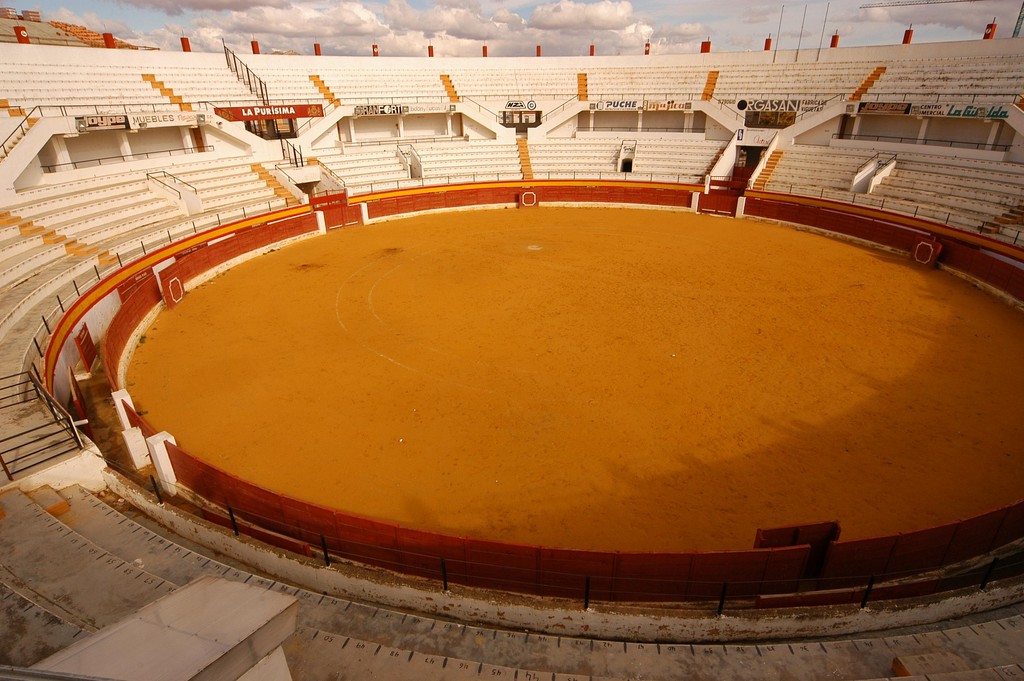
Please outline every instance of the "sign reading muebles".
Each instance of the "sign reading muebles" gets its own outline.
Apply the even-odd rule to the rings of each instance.
[[[324,115],[323,106],[319,104],[285,104],[279,105],[236,107],[218,107],[213,110],[215,114],[229,121],[248,121],[320,117]]]
[[[149,113],[111,114],[76,117],[76,129],[80,132],[86,132],[104,130],[111,130],[142,129],[154,127],[191,126],[205,124],[205,114],[193,112],[156,112]]]

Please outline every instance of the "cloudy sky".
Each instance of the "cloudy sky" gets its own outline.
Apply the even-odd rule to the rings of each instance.
[[[999,38],[1011,36],[1020,8],[1020,0],[971,0],[912,6],[862,9],[860,5],[873,0],[818,0],[775,2],[759,0],[325,0],[68,0],[60,5],[32,7],[27,0],[18,9],[38,9],[46,20],[68,20],[137,44],[178,50],[180,35],[188,36],[195,51],[219,51],[222,40],[240,52],[248,51],[250,39],[258,39],[263,53],[288,50],[309,54],[318,40],[325,54],[369,55],[371,43],[379,43],[382,56],[423,56],[431,43],[437,56],[479,56],[485,43],[490,57],[532,55],[538,43],[546,56],[587,54],[593,42],[599,55],[642,54],[645,41],[650,40],[653,54],[694,53],[703,39],[711,38],[714,51],[741,51],[761,48],[770,33],[782,49],[815,47],[837,30],[843,46],[899,43],[906,27],[913,24],[915,42],[980,39],[986,24],[996,17]]]

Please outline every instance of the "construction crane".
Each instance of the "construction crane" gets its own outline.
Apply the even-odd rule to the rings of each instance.
[[[981,0],[891,0],[886,2],[880,2],[861,5],[861,9],[871,8],[892,7],[921,5],[944,4],[967,2],[976,2]],[[1024,3],[1023,1],[1021,7],[1012,36],[1014,38],[1019,37],[1024,19]]]
[[[981,0],[892,0],[890,1],[860,5],[860,9],[871,8],[905,6],[919,5],[942,4],[969,2],[976,2]]]

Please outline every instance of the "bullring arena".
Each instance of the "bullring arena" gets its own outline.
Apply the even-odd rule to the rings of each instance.
[[[1024,118],[1020,39],[785,52],[619,57],[431,59],[191,53],[57,46],[42,22],[1,49],[4,153],[0,162],[4,385],[0,514],[0,659],[5,673],[113,678],[172,678],[325,679],[887,678],[1006,679],[1024,674],[1020,547],[1024,532],[1021,341]]]

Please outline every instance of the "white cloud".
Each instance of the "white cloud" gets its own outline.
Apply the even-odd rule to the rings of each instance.
[[[144,9],[155,9],[170,15],[182,15],[185,10],[238,11],[247,11],[257,7],[273,7],[286,8],[290,6],[288,0],[118,0],[120,3]]]
[[[136,35],[134,29],[126,23],[115,19],[102,18],[94,12],[85,12],[80,15],[65,8],[61,8],[56,11],[46,13],[45,20],[50,20],[80,25],[100,33],[108,32],[113,33],[118,39]]]
[[[406,0],[390,0],[383,12],[383,17],[394,32],[412,31],[419,32],[431,38],[436,37],[442,39],[446,37],[467,40],[486,40],[501,36],[504,30],[500,22],[482,15],[479,3],[472,0],[445,0],[426,10],[418,10],[410,6]],[[511,14],[506,11],[503,16]]]
[[[99,13],[106,3],[84,4],[85,0],[65,0],[75,9],[46,12],[46,19],[66,20],[140,44],[178,51],[180,35],[188,36],[196,51],[220,51],[221,41],[247,52],[249,38],[256,36],[264,52],[292,50],[309,55],[314,41],[320,42],[325,54],[368,55],[374,42],[385,56],[424,56],[429,42],[438,56],[480,57],[482,44],[488,45],[490,56],[532,56],[535,45],[542,45],[545,56],[587,55],[589,43],[595,43],[598,55],[642,54],[644,41],[650,40],[654,54],[697,52],[701,40],[711,37],[715,51],[759,49],[769,32],[776,43],[780,8],[759,0],[738,0],[727,5],[718,0],[692,0],[684,6],[669,0],[539,0],[479,0],[293,0],[119,0],[121,13]],[[860,10],[833,0],[825,32],[839,30],[843,46],[898,43],[906,26],[914,23],[917,42],[979,38],[994,14],[1000,24],[999,37],[1007,37],[1012,30],[1021,0],[985,0],[984,6],[960,3]],[[825,1],[810,0],[802,43],[817,45],[825,13]],[[803,6],[785,7],[780,48],[796,47]],[[141,18],[144,10],[134,8],[150,8],[148,28],[140,30],[124,17]],[[180,9],[184,13],[174,22],[161,23]]]
[[[554,4],[538,5],[529,19],[529,26],[544,30],[576,31],[585,30],[623,30],[634,22],[632,4],[627,0],[602,0],[592,3],[583,3],[572,0],[560,0]]]
[[[911,25],[922,27],[933,26],[962,31],[967,35],[973,35],[980,38],[987,24],[995,18],[1000,27],[996,33],[1002,37],[1011,35],[1021,5],[1015,0],[986,0],[982,6],[973,2],[924,5],[918,6],[862,8],[842,13],[838,18],[848,25],[860,24],[887,25],[906,28]]]

